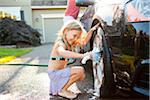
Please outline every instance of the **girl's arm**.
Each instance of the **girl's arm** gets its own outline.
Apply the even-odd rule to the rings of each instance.
[[[84,40],[83,41],[82,40],[80,44],[84,46],[85,45],[87,44],[91,37],[94,30],[96,30],[99,25],[99,23],[97,24],[89,30]]]
[[[63,46],[59,46],[57,49],[59,55],[65,58],[82,58],[88,55],[91,55],[91,52],[89,52],[82,54],[74,52],[67,50],[65,50]]]

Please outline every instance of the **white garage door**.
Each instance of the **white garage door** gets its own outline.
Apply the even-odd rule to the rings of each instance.
[[[45,37],[44,35],[45,40],[45,44],[46,43],[54,42],[56,40],[58,31],[59,31],[63,24],[63,20],[61,16],[60,18],[44,18],[44,33]]]

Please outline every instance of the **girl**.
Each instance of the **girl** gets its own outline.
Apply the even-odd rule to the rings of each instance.
[[[68,61],[67,62],[67,58],[83,58],[83,57],[91,55],[91,52],[89,52],[82,54],[74,52],[73,51],[74,47],[78,45],[86,45],[86,44],[90,39],[94,30],[98,27],[99,24],[98,24],[92,28],[90,30],[87,34],[86,32],[87,35],[84,40],[80,38],[83,38],[83,33],[85,33],[85,31],[80,23],[76,20],[71,20],[62,27],[58,35],[58,37],[53,47],[50,58],[48,68],[48,73],[50,80],[50,94],[53,95],[57,95],[65,97],[71,99],[76,98],[77,95],[67,90],[69,86],[78,81],[83,80],[85,76],[83,67],[81,66],[68,67],[66,66]]]

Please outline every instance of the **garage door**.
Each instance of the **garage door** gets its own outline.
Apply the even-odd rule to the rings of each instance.
[[[58,18],[44,18],[44,33],[45,37],[44,35],[45,40],[45,44],[46,43],[54,42],[56,40],[58,31],[59,31],[63,24],[63,20],[61,16],[60,18],[56,17]]]

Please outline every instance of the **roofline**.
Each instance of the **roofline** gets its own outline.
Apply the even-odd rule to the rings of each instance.
[[[43,10],[56,9],[66,9],[67,6],[31,6],[31,9],[34,10]]]

